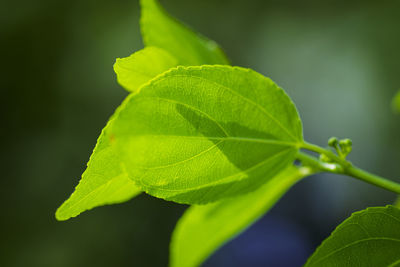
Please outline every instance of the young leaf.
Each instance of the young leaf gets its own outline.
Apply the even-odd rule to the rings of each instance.
[[[135,92],[144,84],[156,76],[168,70],[169,69],[178,65],[178,60],[161,48],[153,47],[147,47],[125,58],[117,58],[116,62],[114,65],[114,70],[117,75],[117,79],[120,85],[130,92]]]
[[[182,266],[189,267],[199,266],[202,262],[218,248],[244,230],[269,210],[289,188],[302,178],[311,174],[308,168],[299,168],[291,166],[280,173],[258,189],[250,194],[227,200],[200,206],[190,206],[178,222],[173,234],[170,247],[170,267],[178,267]]]
[[[336,228],[336,229],[320,246],[309,259],[305,266],[307,267],[314,266],[341,266],[345,267],[360,266],[366,267],[385,266],[398,266],[400,263],[400,210],[391,205],[384,207],[377,207],[371,208],[355,213]]]
[[[180,67],[173,69],[154,79],[143,87],[138,94],[129,96],[119,109],[109,129],[113,145],[118,152],[131,179],[146,192],[154,196],[181,203],[195,204],[206,203],[241,194],[254,190],[284,169],[294,161],[299,145],[303,142],[301,121],[294,105],[284,91],[269,79],[251,70],[237,67],[221,66],[204,66],[200,67]]]
[[[165,11],[156,0],[141,0],[141,29],[144,42],[146,46],[154,46],[159,47],[167,51],[178,59],[180,65],[192,65],[215,64],[229,64],[229,63],[225,55],[216,43],[202,36],[183,25],[169,15]]]
[[[400,113],[400,90],[395,96],[393,99],[392,105],[394,112],[399,113]]]
[[[63,203],[56,212],[56,219],[62,221],[78,215],[84,211],[100,206],[108,204],[114,204],[124,202],[139,194],[141,191],[127,175],[121,168],[118,153],[115,153],[109,142],[109,135],[107,134],[106,127],[100,136],[89,162],[86,170],[83,174],[80,182],[73,193],[68,200]]]

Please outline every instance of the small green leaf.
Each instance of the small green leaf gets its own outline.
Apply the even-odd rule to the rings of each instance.
[[[307,267],[314,266],[322,266],[326,267],[333,266],[349,267],[358,266],[368,267],[383,266],[398,266],[400,263],[400,210],[393,206],[387,206],[385,207],[374,207],[355,213],[336,228],[336,229],[320,246],[309,259],[305,266]]]
[[[254,192],[235,198],[206,205],[196,206],[190,206],[179,220],[172,236],[170,251],[170,267],[191,267],[198,266],[217,249],[243,231],[269,210],[281,197],[289,188],[302,178],[311,174],[305,167],[300,169],[291,166],[273,178]]]
[[[105,129],[100,136],[96,146],[90,159],[86,170],[83,174],[80,182],[71,196],[59,208],[56,213],[56,219],[62,221],[78,215],[84,211],[100,206],[108,204],[114,204],[124,202],[139,194],[141,191],[127,175],[121,168],[119,155],[115,153],[110,145],[110,137]]]
[[[241,194],[254,190],[291,164],[294,160],[299,147],[302,142],[302,126],[296,108],[284,91],[269,79],[251,70],[237,67],[221,66],[204,66],[200,67],[178,67],[159,76],[141,88],[138,94],[130,95],[118,110],[109,130],[113,137],[115,149],[121,157],[130,178],[145,191],[151,195],[180,203],[197,204],[206,203]]]
[[[117,79],[120,85],[130,92],[135,92],[144,84],[158,75],[168,70],[169,69],[178,65],[178,61],[171,55],[163,49],[155,47],[147,47],[125,58],[118,58],[114,66],[114,70],[117,75]]]
[[[394,111],[394,112],[399,113],[400,113],[400,90],[395,96],[393,99],[392,103],[392,107]]]
[[[141,7],[142,11],[141,18],[141,27],[142,35],[144,40],[145,46],[154,46],[162,48],[178,59],[180,65],[192,65],[215,64],[229,64],[229,62],[219,46],[214,42],[196,33],[173,18],[168,14],[165,11],[156,0],[141,0]]]

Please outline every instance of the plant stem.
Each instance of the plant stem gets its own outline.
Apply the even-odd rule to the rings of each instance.
[[[348,175],[357,179],[362,180],[373,185],[375,185],[390,191],[400,194],[400,184],[395,182],[365,171],[356,167],[353,166],[346,169],[344,174]]]
[[[298,152],[297,157],[297,159],[301,161],[304,165],[311,167],[314,171],[314,173],[323,171],[327,172],[331,172],[340,174],[343,173],[343,169],[340,165],[332,163],[329,163],[323,162],[317,159],[316,158],[301,152]]]
[[[345,159],[338,156],[330,150],[320,147],[316,145],[305,142],[301,147],[308,150],[315,152],[319,154],[323,154],[330,158],[334,163],[327,163],[301,152],[298,153],[297,157],[303,164],[311,167],[316,170],[346,175],[385,189],[396,193],[400,195],[400,184],[368,172],[358,168],[354,166],[350,162]]]

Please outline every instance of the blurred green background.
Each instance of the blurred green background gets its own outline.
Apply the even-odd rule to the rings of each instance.
[[[94,209],[66,222],[57,222],[54,218],[55,209],[73,192],[103,126],[127,93],[117,84],[112,68],[116,57],[125,57],[142,47],[139,29],[139,6],[136,0],[23,1],[4,1],[0,4],[2,116],[2,130],[3,152],[1,158],[3,173],[1,181],[1,231],[0,266],[99,266],[166,266],[168,259],[168,242],[176,221],[186,207],[142,195],[127,203]],[[330,136],[350,137],[354,144],[350,160],[368,170],[399,181],[400,137],[400,117],[391,113],[390,100],[400,86],[400,1],[279,1],[255,0],[247,1],[205,1],[163,0],[163,4],[169,12],[220,44],[231,58],[234,65],[250,67],[271,78],[284,88],[296,103],[303,121],[306,140],[323,146]],[[331,175],[320,175],[308,178],[294,187],[268,215],[247,232],[215,255],[205,266],[282,266],[300,266],[317,245],[342,221],[354,211],[370,206],[390,204],[395,198],[394,194],[349,178]]]

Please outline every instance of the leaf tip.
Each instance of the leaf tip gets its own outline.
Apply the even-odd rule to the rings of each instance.
[[[71,216],[69,216],[65,213],[64,204],[63,204],[56,210],[55,215],[55,219],[58,221],[65,221],[71,218]]]

